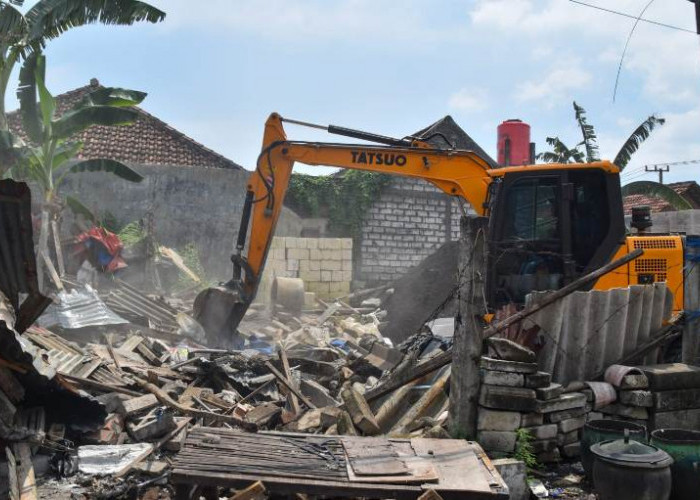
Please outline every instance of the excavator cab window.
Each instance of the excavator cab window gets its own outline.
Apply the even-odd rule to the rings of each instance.
[[[556,173],[552,175],[521,175],[514,179],[506,179],[492,216],[492,230],[498,238],[493,239],[490,255],[495,271],[490,274],[496,289],[496,303],[523,302],[526,294],[533,290],[545,290],[559,287],[563,274],[562,244],[563,240],[561,175]]]
[[[490,239],[487,290],[488,302],[495,310],[508,303],[523,304],[528,293],[539,290],[555,290],[608,261],[624,238],[624,223],[618,175],[591,168],[544,172],[533,170],[507,174],[499,184],[492,203],[489,232]]]

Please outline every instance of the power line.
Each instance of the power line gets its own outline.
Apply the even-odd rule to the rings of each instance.
[[[637,19],[637,16],[591,4],[578,0],[569,0],[570,2],[595,9],[618,15],[632,19]],[[696,31],[664,23],[643,18],[639,18],[639,22],[640,21],[656,25],[667,28],[690,33],[695,35],[699,35]]]
[[[648,165],[644,165],[645,170],[647,167],[651,168],[667,166],[683,165],[694,164],[700,163],[700,159],[695,159],[697,160],[691,160],[671,162],[665,162],[656,164]]]

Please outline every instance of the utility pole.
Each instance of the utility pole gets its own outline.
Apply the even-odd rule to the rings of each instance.
[[[656,165],[655,164],[653,169],[649,168],[649,166],[645,166],[645,172],[654,172],[658,173],[659,177],[659,183],[663,185],[663,173],[665,172],[669,172],[670,168],[670,166],[669,165],[665,165],[665,169],[663,166]]]
[[[700,0],[689,0],[690,2],[695,4],[695,8],[696,26],[697,32],[700,36]]]

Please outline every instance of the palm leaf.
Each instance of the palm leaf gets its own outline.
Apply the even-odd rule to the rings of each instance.
[[[597,143],[597,138],[594,127],[587,123],[585,109],[580,106],[574,101],[573,104],[576,119],[581,130],[583,139],[582,143],[585,147],[586,153],[586,161],[589,162],[599,161],[599,149]]]
[[[659,198],[669,203],[675,210],[684,210],[693,208],[689,202],[674,190],[668,186],[654,181],[636,181],[622,187],[622,196],[637,195],[641,195]]]
[[[26,33],[28,29],[27,22],[23,14],[11,4],[21,5],[21,2],[9,2],[2,1],[0,4],[0,42],[10,45],[19,41]]]
[[[65,199],[66,203],[71,210],[75,215],[82,215],[94,223],[97,219],[93,212],[86,206],[81,202],[75,198],[70,196],[66,196]]]
[[[125,108],[120,108],[108,106],[90,106],[67,112],[59,118],[53,122],[53,133],[55,138],[68,138],[79,132],[80,132],[93,125],[102,125],[106,126],[127,125],[132,123],[138,118],[139,114],[137,110]]]
[[[89,93],[85,97],[76,107],[87,106],[99,106],[128,107],[138,105],[144,100],[147,95],[145,92],[121,88],[103,87]]]
[[[144,179],[140,174],[123,163],[115,160],[105,159],[91,159],[81,161],[71,166],[69,170],[71,173],[86,172],[109,172],[125,180],[132,182],[140,182]]]
[[[22,120],[23,128],[32,142],[39,143],[43,137],[43,128],[39,116],[39,111],[37,103],[36,72],[38,53],[32,53],[26,59],[20,70],[19,77],[19,84],[17,92],[17,96],[20,104],[20,113]]]
[[[43,45],[46,40],[57,37],[70,28],[96,23],[112,25],[131,25],[137,22],[144,21],[155,23],[162,21],[165,17],[164,12],[144,2],[132,0],[40,0],[27,12],[26,17],[30,28],[29,33],[29,41]]]
[[[576,148],[570,149],[557,137],[547,137],[546,142],[554,149],[550,152],[544,152],[537,155],[537,158],[549,163],[571,163],[572,158],[575,162],[582,163],[584,160],[584,155]]]
[[[641,145],[650,135],[655,128],[665,123],[665,119],[656,117],[655,115],[650,115],[645,121],[640,124],[623,145],[615,158],[614,163],[622,170],[626,167],[630,160],[632,155],[638,150]]]
[[[36,85],[39,95],[39,107],[41,111],[41,115],[43,120],[43,124],[44,134],[49,133],[50,135],[51,126],[56,106],[56,102],[54,98],[45,86],[45,55],[38,53],[36,56],[36,64],[35,73]]]

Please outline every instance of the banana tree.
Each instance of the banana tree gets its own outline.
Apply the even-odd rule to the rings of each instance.
[[[34,52],[27,57],[20,73],[20,86],[17,93],[20,104],[20,111],[24,130],[30,142],[22,148],[20,159],[12,168],[10,172],[13,177],[34,181],[39,185],[42,195],[41,227],[39,241],[39,262],[44,261],[51,270],[47,255],[49,225],[53,229],[54,237],[58,241],[58,225],[64,200],[59,198],[59,189],[68,174],[83,172],[108,172],[126,181],[139,182],[143,179],[141,175],[122,162],[110,159],[76,159],[83,145],[75,136],[92,125],[112,126],[127,125],[137,120],[138,112],[132,107],[142,102],[146,94],[138,91],[116,88],[99,88],[89,93],[69,111],[59,114],[56,101],[45,85],[45,56],[38,52]],[[73,208],[87,210],[78,200],[67,197],[65,201]],[[62,272],[62,262],[59,256],[59,268]]]
[[[165,13],[147,3],[135,0],[38,0],[24,13],[19,9],[24,6],[25,0],[0,0],[0,176],[17,160],[17,150],[18,142],[10,132],[6,114],[5,99],[10,78],[17,63],[36,51],[42,50],[50,39],[56,38],[69,29],[90,24],[99,23],[113,25],[129,25],[143,21],[153,23],[161,22],[165,17]]]
[[[575,118],[582,134],[582,140],[572,149],[567,148],[558,137],[547,137],[546,142],[552,147],[552,151],[540,153],[537,158],[547,163],[594,162],[599,160],[599,150],[595,128],[587,122],[585,109],[573,101]],[[614,163],[622,170],[627,166],[633,154],[639,149],[643,142],[649,138],[653,130],[665,123],[665,119],[651,115],[646,119],[635,129],[622,146],[615,157]],[[585,154],[579,150],[581,146],[585,149]]]

